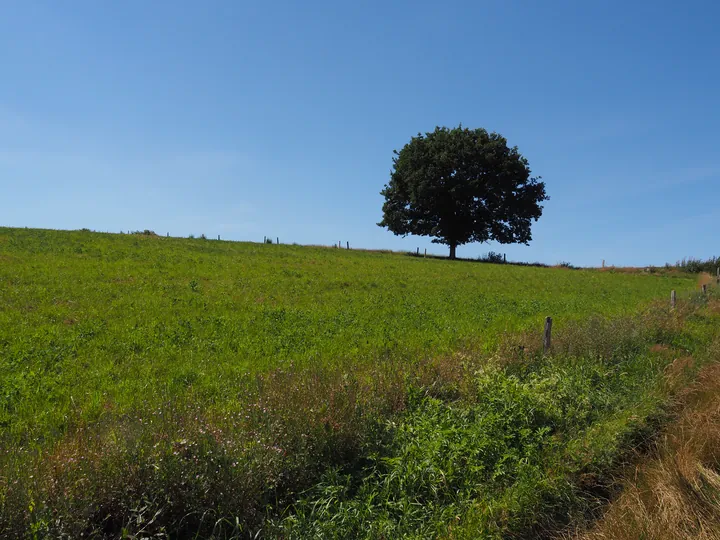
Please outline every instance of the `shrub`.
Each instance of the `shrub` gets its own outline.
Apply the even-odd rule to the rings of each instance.
[[[502,264],[506,262],[503,254],[496,252],[490,251],[486,254],[478,257],[478,261],[491,263],[498,264]]]
[[[676,263],[675,268],[692,273],[708,272],[714,274],[719,266],[720,268],[720,257],[716,257],[712,256],[705,260],[693,258],[694,257],[684,258]],[[669,268],[669,265],[665,266]]]

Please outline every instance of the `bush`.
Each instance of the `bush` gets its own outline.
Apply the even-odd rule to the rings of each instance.
[[[676,263],[675,268],[681,270],[693,273],[707,272],[713,274],[715,273],[717,268],[720,267],[720,257],[716,257],[712,256],[706,260],[692,258],[684,258]],[[666,268],[670,267],[670,265],[666,263]]]
[[[506,262],[505,257],[503,254],[497,252],[489,251],[487,254],[479,256],[478,261],[491,263],[498,264],[503,264]]]

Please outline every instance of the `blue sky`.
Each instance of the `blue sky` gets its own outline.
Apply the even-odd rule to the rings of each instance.
[[[180,1],[66,2],[3,2],[0,19],[0,225],[112,231],[146,228],[176,236],[199,235],[260,242],[265,234],[288,242],[323,244],[349,240],[352,246],[447,253],[427,238],[397,237],[375,225],[381,218],[381,190],[389,178],[393,150],[438,125],[480,127],[501,133],[528,158],[534,175],[542,175],[551,199],[533,230],[531,246],[466,245],[458,248],[458,256],[473,257],[491,250],[506,252],[510,259],[586,265],[645,265],[715,255],[720,219],[720,42],[716,28],[720,10],[716,2],[579,2],[575,1],[373,2],[184,2]]]

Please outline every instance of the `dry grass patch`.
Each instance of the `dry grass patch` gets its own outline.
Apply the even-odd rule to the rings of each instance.
[[[625,488],[617,500],[610,505],[604,517],[590,531],[578,532],[569,536],[577,540],[700,539],[720,539],[720,364],[712,364],[701,371],[696,382],[680,395],[681,412],[676,421],[669,425],[664,436],[655,443],[654,459],[640,465],[625,479]],[[674,378],[676,370],[692,362],[692,358],[679,358],[668,368],[669,376]]]

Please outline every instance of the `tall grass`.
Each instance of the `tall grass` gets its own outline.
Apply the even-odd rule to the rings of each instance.
[[[586,530],[576,525],[574,533],[564,535],[579,540],[604,540],[657,539],[678,540],[690,538],[707,540],[720,539],[720,367],[716,362],[701,370],[696,382],[680,394],[674,406],[678,414],[655,440],[649,453],[652,459],[641,460],[639,455],[634,466],[620,479],[622,490],[599,521]],[[713,356],[717,360],[720,350],[717,343]]]
[[[550,358],[532,354],[521,359],[498,356],[488,358],[468,374],[469,381],[453,399],[439,398],[420,389],[408,396],[408,406],[401,416],[388,424],[391,439],[360,472],[333,467],[272,531],[279,536],[294,538],[394,538],[403,537],[504,538],[511,534],[526,538],[558,527],[572,516],[580,517],[599,504],[597,493],[607,489],[607,476],[655,426],[672,392],[680,388],[692,372],[689,363],[678,367],[676,345],[697,339],[694,350],[701,358],[712,340],[706,319],[693,330],[683,329],[676,314],[667,316],[662,308],[637,318],[611,321],[597,320],[571,328]],[[672,379],[665,375],[668,368],[676,375]]]
[[[682,348],[690,346],[700,360],[709,341],[712,316],[701,303],[683,306],[673,314],[661,307],[631,318],[572,325],[557,339],[553,356],[541,356],[530,337],[513,336],[490,356],[457,354],[411,364],[391,360],[375,366],[278,369],[247,378],[238,390],[239,407],[225,413],[185,400],[119,415],[109,410],[101,422],[73,424],[58,442],[28,461],[28,456],[6,451],[2,464],[0,532],[5,537],[25,537],[29,530],[46,537],[147,536],[222,538],[255,536],[388,538],[402,536],[499,537],[556,525],[560,514],[587,509],[587,489],[603,483],[601,478],[650,426],[689,365],[669,384],[665,374]]]

